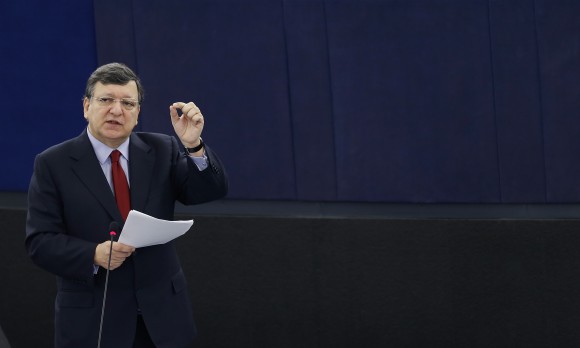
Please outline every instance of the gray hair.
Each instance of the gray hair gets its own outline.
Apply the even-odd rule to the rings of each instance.
[[[92,73],[87,82],[84,96],[89,99],[93,96],[94,88],[97,82],[99,82],[105,85],[111,84],[120,85],[125,85],[131,81],[135,81],[137,87],[139,104],[141,103],[144,97],[144,91],[139,78],[137,76],[130,68],[123,64],[119,63],[109,63],[98,68]]]

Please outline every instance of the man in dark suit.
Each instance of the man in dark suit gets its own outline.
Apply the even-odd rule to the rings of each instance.
[[[138,121],[143,92],[139,78],[125,65],[113,63],[98,68],[88,79],[83,104],[88,127],[79,136],[52,147],[37,156],[29,190],[25,245],[31,258],[38,266],[57,276],[57,295],[55,303],[55,347],[60,348],[97,347],[106,270],[108,264],[110,245],[108,227],[115,221],[122,227],[130,203],[130,208],[161,219],[170,220],[174,218],[174,203],[193,204],[206,202],[224,197],[228,187],[226,175],[218,157],[202,140],[201,135],[204,125],[204,117],[194,103],[173,103],[169,108],[170,118],[181,144],[173,137],[161,134],[132,132]],[[185,279],[173,242],[136,249],[131,246],[115,242],[112,247],[110,271],[101,342],[102,347],[120,348],[139,347],[184,347],[191,343],[196,333]],[[119,173],[131,189],[127,194],[127,206],[119,202]],[[114,150],[121,151],[118,163],[112,160]],[[122,172],[111,173],[112,167],[120,164]]]

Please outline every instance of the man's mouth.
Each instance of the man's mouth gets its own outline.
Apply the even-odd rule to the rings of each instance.
[[[105,122],[108,124],[113,125],[123,125],[119,122],[114,120],[109,120]]]

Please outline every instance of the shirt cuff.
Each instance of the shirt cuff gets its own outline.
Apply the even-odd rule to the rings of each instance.
[[[202,156],[199,157],[195,156],[189,156],[194,162],[200,171],[201,171],[205,170],[208,166],[208,162],[207,157],[205,151],[204,151]]]

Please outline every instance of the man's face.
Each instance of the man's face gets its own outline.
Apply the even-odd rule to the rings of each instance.
[[[115,148],[125,141],[130,135],[137,122],[140,109],[137,86],[135,81],[131,81],[125,85],[105,84],[97,82],[94,87],[93,95],[91,99],[85,98],[83,103],[84,109],[84,116],[89,123],[88,128],[92,135],[100,141],[110,147]]]

